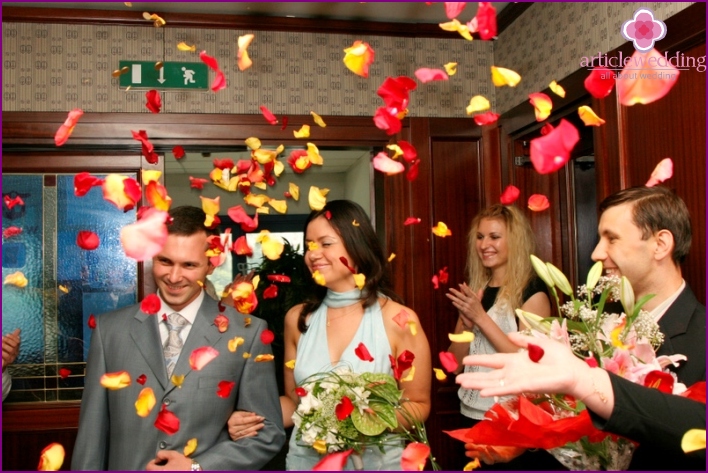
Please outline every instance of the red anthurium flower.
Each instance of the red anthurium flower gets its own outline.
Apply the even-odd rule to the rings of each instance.
[[[22,229],[20,228],[15,226],[11,226],[4,230],[3,230],[2,234],[3,238],[7,239],[21,234],[22,233]]]
[[[441,269],[440,269],[438,273],[439,277],[439,282],[442,284],[447,284],[449,279],[448,268],[447,266],[446,266]]]
[[[655,370],[648,373],[645,378],[643,383],[645,387],[653,388],[657,389],[661,392],[668,394],[673,393],[674,379],[671,373],[663,372],[659,370]]]
[[[53,442],[43,449],[40,454],[40,458],[37,470],[40,471],[59,471],[62,465],[65,457],[65,451],[63,446],[59,443]]]
[[[183,147],[178,145],[178,146],[173,147],[172,152],[175,159],[180,159],[184,157],[185,155],[185,151]]]
[[[535,212],[539,212],[547,209],[551,206],[547,197],[541,194],[534,194],[529,197],[528,202],[528,208]]]
[[[360,344],[354,350],[357,357],[364,361],[371,362],[374,360],[366,346],[362,343],[358,343]]]
[[[420,442],[412,442],[406,446],[402,454],[401,461],[401,468],[405,471],[422,471],[424,468],[430,453],[430,447]]]
[[[412,225],[421,223],[422,219],[415,217],[408,217],[404,222],[404,226]]]
[[[256,230],[258,226],[258,214],[257,212],[253,218],[249,217],[241,205],[237,205],[228,209],[227,214],[234,222],[240,224],[243,231],[247,233],[252,232]]]
[[[14,198],[10,198],[8,194],[3,197],[3,200],[8,209],[12,209],[15,205],[24,205],[24,201],[23,200],[19,195]]]
[[[379,88],[377,93],[384,101],[386,107],[392,110],[394,116],[403,111],[407,108],[409,101],[409,92],[416,89],[417,85],[413,79],[405,76],[400,76],[396,78],[387,77]]]
[[[96,327],[96,319],[94,314],[90,314],[89,318],[88,319],[87,324],[90,329],[95,329]]]
[[[226,316],[222,314],[218,314],[214,319],[214,323],[220,333],[224,333],[228,328],[229,324],[229,320]]]
[[[533,344],[529,343],[527,347],[529,357],[532,361],[536,363],[541,360],[545,352],[540,346]]]
[[[275,333],[268,329],[266,329],[261,332],[260,338],[262,343],[267,345],[272,343],[273,342],[275,338]]]
[[[356,269],[350,266],[348,261],[346,257],[342,256],[339,259],[349,270],[352,274],[356,274],[357,273]]]
[[[448,352],[439,352],[439,358],[443,367],[447,372],[451,373],[455,371],[459,366],[457,361],[455,357],[452,353]]]
[[[59,128],[55,134],[55,142],[56,146],[62,146],[68,139],[72,133],[75,126],[79,119],[83,114],[83,110],[78,108],[70,111],[66,120]]]
[[[548,134],[554,130],[554,127],[549,123],[547,123],[541,128],[540,133],[543,137],[544,136]]]
[[[161,251],[167,239],[167,229],[166,222],[169,217],[167,212],[151,208],[149,208],[141,219],[134,223],[126,226],[122,228],[120,234],[121,244],[126,255],[138,261],[144,261],[149,259]]]
[[[500,115],[496,113],[490,112],[483,112],[485,113],[478,114],[473,117],[475,123],[479,126],[483,126],[491,124],[496,122]]]
[[[77,246],[85,250],[95,250],[100,244],[100,240],[97,234],[93,232],[89,231],[80,231],[77,236]]]
[[[604,67],[595,67],[584,81],[584,85],[587,91],[594,97],[600,99],[606,97],[610,94],[615,83],[614,72]]]
[[[420,160],[416,160],[409,168],[409,169],[406,174],[406,176],[407,180],[411,182],[415,180],[418,176],[419,172],[419,168]]]
[[[141,311],[149,315],[153,315],[160,311],[161,305],[161,301],[157,294],[153,293],[146,296],[141,303]]]
[[[249,247],[245,235],[243,235],[236,240],[233,245],[233,251],[238,255],[244,255],[249,256],[253,255],[253,251],[251,247]]]
[[[447,17],[451,20],[457,18],[465,7],[468,2],[444,2]]]
[[[203,189],[204,185],[205,184],[209,182],[209,180],[202,178],[195,178],[191,176],[189,176],[190,183],[190,187],[192,188],[199,189]]]
[[[270,299],[277,298],[278,294],[278,286],[275,284],[271,284],[270,286],[266,288],[263,292],[263,299]]]
[[[74,175],[74,192],[77,197],[80,197],[86,194],[91,188],[95,186],[99,186],[103,184],[103,180],[94,176],[87,172],[82,172]]]
[[[352,449],[342,452],[338,452],[332,453],[327,455],[315,465],[312,469],[312,471],[342,471],[349,455],[354,451]]]
[[[147,103],[146,104],[147,109],[154,113],[159,113],[161,109],[162,104],[161,97],[159,91],[152,89],[154,90],[149,90],[146,94]]]
[[[531,140],[530,151],[530,158],[536,171],[541,174],[546,174],[554,172],[563,167],[570,158],[571,152],[579,140],[579,132],[572,124],[564,119],[561,119],[560,124],[551,132],[544,136]]]
[[[353,404],[350,398],[346,396],[343,396],[340,403],[335,407],[335,413],[339,421],[346,419],[353,412],[354,408]]]
[[[496,11],[490,2],[479,2],[479,4],[476,16],[469,22],[466,24],[470,33],[478,33],[482,40],[487,40],[492,39],[497,36],[497,24]]]
[[[218,397],[225,398],[229,398],[230,394],[236,383],[233,381],[227,381],[223,380],[218,383],[218,388],[216,393]]]
[[[420,68],[414,72],[416,77],[423,83],[434,81],[442,81],[449,80],[448,74],[444,71],[440,69]]]
[[[376,127],[384,131],[388,135],[393,135],[399,132],[402,127],[401,120],[396,117],[395,114],[390,112],[391,109],[387,107],[379,107],[376,111],[373,119]]]
[[[65,379],[72,373],[70,369],[65,368],[61,368],[59,371],[59,374],[62,379]]]
[[[180,421],[178,417],[172,412],[168,410],[166,405],[163,404],[162,408],[158,414],[154,424],[155,427],[168,435],[174,435],[179,429],[180,425]]]
[[[289,276],[281,274],[271,274],[267,276],[267,280],[283,283],[289,283],[291,282],[291,278]]]
[[[411,163],[415,161],[417,157],[417,152],[414,146],[404,140],[399,140],[397,144],[403,153],[403,157],[405,161]]]
[[[509,205],[516,201],[520,195],[520,190],[516,187],[512,185],[508,185],[505,189],[500,198],[500,202],[504,205]]]
[[[204,346],[196,349],[192,351],[190,355],[189,360],[190,365],[193,370],[200,370],[219,355],[218,351],[212,347],[208,346]]]
[[[303,397],[307,395],[307,391],[302,387],[298,387],[295,389],[295,393],[300,397]]]
[[[431,281],[435,290],[439,289],[439,278],[437,274],[436,274],[432,276]]]
[[[673,163],[671,158],[665,158],[656,166],[651,175],[645,186],[652,187],[666,180],[671,178],[673,174]]]
[[[142,385],[144,385],[147,380],[147,376],[145,374],[141,374],[141,375],[137,377],[136,382]]]
[[[625,66],[617,81],[617,93],[619,101],[622,105],[631,106],[638,103],[643,104],[651,103],[664,97],[673,87],[677,82],[680,71],[664,58],[655,48],[646,53],[635,51],[629,62]]]
[[[277,118],[265,105],[261,105],[260,108],[262,114],[266,120],[267,121],[272,125],[274,125],[278,123],[278,119]]]

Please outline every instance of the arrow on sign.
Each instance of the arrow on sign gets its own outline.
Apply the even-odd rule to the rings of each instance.
[[[161,67],[159,71],[159,78],[156,80],[162,84],[167,80],[165,79],[164,78],[164,67]]]

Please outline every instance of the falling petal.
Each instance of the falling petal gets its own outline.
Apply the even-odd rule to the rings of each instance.
[[[238,346],[239,346],[243,345],[244,341],[245,340],[241,337],[236,337],[228,341],[228,350],[233,353],[237,350]]]
[[[401,382],[409,382],[413,380],[415,375],[415,371],[416,367],[414,366],[412,366],[406,376],[401,378],[400,381]]]
[[[595,67],[590,73],[584,82],[585,89],[595,98],[600,99],[607,97],[611,92],[615,83],[614,72],[604,67]]]
[[[272,125],[278,124],[278,120],[275,116],[265,105],[260,105],[260,109],[264,118]]]
[[[599,126],[604,125],[605,121],[597,116],[590,106],[581,106],[578,110],[579,116],[586,126]]]
[[[217,92],[225,88],[227,86],[225,76],[222,71],[218,70],[216,72],[214,80],[211,85],[210,88],[213,92]]]
[[[481,464],[479,458],[475,458],[475,459],[466,464],[463,468],[463,471],[472,471],[476,469],[481,467]]]
[[[280,200],[272,199],[268,201],[268,205],[269,205],[280,214],[285,214],[287,211],[287,202],[284,200]]]
[[[122,389],[128,387],[131,383],[131,379],[129,373],[126,371],[121,371],[119,372],[107,373],[101,376],[100,381],[101,386],[108,389],[113,390],[117,390]]]
[[[682,438],[681,445],[682,450],[686,453],[706,449],[706,429],[691,429],[686,432]]]
[[[312,274],[313,279],[318,285],[325,286],[326,282],[324,278],[318,270],[315,270]]]
[[[471,21],[467,23],[467,27],[470,33],[479,33],[481,40],[490,40],[497,36],[497,25],[496,10],[490,2],[479,2],[478,10],[475,17]]]
[[[177,48],[179,51],[188,52],[196,52],[196,45],[192,45],[192,46],[189,45],[184,42],[181,42],[177,44]]]
[[[349,450],[342,452],[331,453],[323,458],[317,463],[316,463],[312,469],[312,471],[342,471],[349,455],[353,452],[353,449],[349,449]]]
[[[361,290],[364,288],[366,280],[366,276],[363,274],[354,274],[353,276],[356,286]]]
[[[312,143],[307,143],[307,155],[312,164],[317,165],[323,165],[323,158],[320,154],[318,149],[316,145]]]
[[[367,362],[371,362],[375,360],[374,359],[367,348],[364,344],[365,343],[359,343],[357,347],[356,347],[354,351],[357,357],[362,360]]]
[[[647,187],[652,187],[666,180],[671,178],[673,174],[673,163],[671,158],[665,158],[656,166],[651,175],[649,179],[645,185]]]
[[[70,290],[70,286],[60,285],[62,284],[58,285],[58,289],[65,294],[68,294]]]
[[[79,119],[83,114],[83,110],[78,108],[77,108],[70,111],[66,120],[59,128],[55,134],[55,146],[62,146],[68,139],[71,135]]]
[[[346,67],[355,74],[368,79],[370,65],[374,62],[375,52],[368,43],[357,40],[355,40],[351,47],[344,49],[345,56],[344,56],[343,61]]]
[[[550,206],[549,200],[546,196],[539,194],[534,194],[529,197],[528,202],[528,208],[535,212],[539,212],[548,209]]]
[[[660,53],[655,48],[645,54],[636,50],[616,81],[618,100],[622,105],[629,106],[637,104],[647,104],[658,100],[665,96],[676,84],[680,71],[674,66]]]
[[[168,211],[173,200],[167,194],[167,189],[158,182],[156,181],[150,181],[145,188],[145,195],[148,202],[155,209],[163,211]]]
[[[185,378],[185,375],[181,375],[173,374],[170,379],[170,380],[175,387],[181,388]]]
[[[422,219],[415,217],[408,217],[404,222],[404,226],[412,225],[421,223]]]
[[[76,242],[77,246],[85,250],[93,250],[97,249],[100,244],[100,240],[97,234],[93,232],[89,231],[79,231]]]
[[[439,27],[445,31],[457,32],[464,38],[469,41],[473,40],[472,36],[467,25],[460,23],[458,19],[453,19],[449,22],[439,24]]]
[[[208,346],[204,346],[196,349],[192,351],[190,355],[189,360],[190,365],[193,370],[200,370],[219,355],[218,351],[212,347]]]
[[[456,334],[452,333],[448,334],[450,340],[455,343],[471,343],[474,339],[474,333],[468,331],[464,331],[460,334]]]
[[[5,195],[3,199],[3,201],[8,208],[8,209],[12,209],[15,205],[24,205],[24,202],[22,198],[18,195],[14,198],[10,198],[9,195]]]
[[[565,98],[566,93],[563,87],[561,86],[554,80],[549,85],[549,87],[553,93],[561,97],[561,98]]]
[[[490,112],[484,112],[486,113],[479,114],[474,116],[474,122],[479,126],[483,126],[495,123],[498,119],[500,115],[496,113]]]
[[[159,183],[159,180],[163,172],[156,170],[152,170],[142,169],[141,172],[141,180],[144,186],[154,181]]]
[[[393,317],[393,321],[397,323],[404,330],[409,320],[410,315],[405,310],[401,310],[397,315]]]
[[[251,354],[247,352],[244,352],[242,356],[244,359],[248,359],[251,358]]]
[[[539,362],[542,358],[544,354],[544,350],[540,346],[533,344],[529,343],[527,346],[528,351],[528,355],[531,361],[535,363]]]
[[[189,176],[190,184],[190,188],[199,189],[203,189],[204,184],[208,183],[210,181],[209,180],[202,178],[195,178],[191,176]]]
[[[74,175],[74,192],[77,197],[84,196],[91,188],[95,186],[99,186],[103,184],[103,180],[94,176],[87,172],[82,172]]]
[[[326,203],[326,196],[329,191],[328,189],[321,189],[315,186],[311,186],[308,197],[308,202],[311,210],[317,211],[322,210]]]
[[[439,352],[439,358],[441,363],[444,369],[449,373],[456,371],[459,365],[453,353],[447,352]]]
[[[152,388],[148,387],[141,390],[135,404],[137,415],[144,418],[148,416],[153,408],[156,404],[156,399]]]
[[[579,132],[572,124],[562,118],[560,124],[547,135],[531,140],[530,151],[532,164],[538,173],[543,174],[553,173],[563,167],[570,158],[570,153],[579,140]]]
[[[315,123],[319,126],[323,128],[327,126],[323,119],[322,119],[320,115],[319,115],[313,111],[309,111],[312,116]]]
[[[252,218],[247,215],[245,211],[241,205],[237,205],[228,209],[227,214],[234,222],[240,224],[243,231],[247,233],[255,231],[258,226],[258,218],[257,214]]]
[[[401,469],[405,471],[423,471],[430,453],[430,448],[429,446],[419,442],[412,442],[407,445],[402,454],[401,459]]]
[[[261,243],[261,248],[264,256],[268,259],[272,261],[278,260],[284,250],[284,244],[277,239],[271,238],[265,238]]]
[[[160,252],[166,241],[168,233],[166,223],[169,216],[167,212],[150,208],[141,219],[134,223],[127,225],[121,229],[120,236],[121,244],[126,255],[131,258],[137,261],[147,261]]]
[[[444,65],[444,68],[448,75],[448,76],[452,76],[456,74],[457,70],[457,67],[458,63],[456,62],[449,62]]]
[[[71,373],[72,373],[70,369],[65,368],[61,368],[59,371],[60,378],[64,379],[68,378]]]
[[[543,137],[544,136],[548,134],[554,130],[554,127],[549,123],[547,123],[541,128],[540,133]]]
[[[22,233],[22,229],[18,227],[14,226],[13,226],[6,228],[2,233],[2,237],[6,239],[11,238],[11,237],[20,235]]]
[[[60,444],[55,442],[51,443],[40,452],[40,458],[37,470],[40,471],[59,471],[65,459],[65,448]]]
[[[217,328],[220,333],[224,333],[228,328],[229,324],[229,320],[225,315],[221,314],[220,314],[216,316],[214,320],[214,324]]]
[[[96,322],[95,315],[91,313],[88,319],[87,324],[90,329],[95,329],[96,327]]]
[[[490,103],[488,99],[481,95],[476,95],[471,99],[469,104],[466,109],[467,115],[472,115],[478,112],[481,112],[490,109]]]
[[[261,332],[260,338],[262,343],[267,345],[272,343],[275,339],[275,335],[274,332],[268,329],[266,329]]]
[[[217,388],[218,386],[217,393],[216,391],[217,396],[225,399],[229,397],[233,388],[234,388],[236,383],[233,381],[229,381],[223,380],[218,383]]]
[[[296,362],[295,358],[284,363],[285,366],[289,369],[294,370]]]
[[[254,38],[254,34],[246,34],[238,37],[237,65],[240,71],[243,71],[247,69],[252,66],[252,61],[248,54],[247,49],[251,43]]]
[[[142,374],[136,378],[136,382],[142,385],[144,385],[147,380],[147,378],[145,374]]]
[[[533,93],[529,95],[530,103],[534,108],[536,119],[538,122],[546,120],[550,115],[552,111],[553,105],[551,100],[549,96],[543,93]]]
[[[400,119],[390,112],[388,107],[379,107],[376,111],[373,119],[376,127],[384,131],[388,136],[393,135],[401,131],[402,127],[402,124]]]
[[[439,279],[438,275],[433,275],[431,281],[435,290],[439,289]]]
[[[185,457],[188,457],[193,454],[196,450],[198,443],[196,438],[192,438],[187,441],[187,442],[184,448],[183,453]]]
[[[388,258],[387,261],[390,262],[396,257],[396,254],[395,253],[391,253]]]
[[[465,7],[468,2],[444,2],[446,13],[447,18],[451,20],[457,18]]]
[[[420,68],[415,71],[414,75],[423,83],[427,83],[433,81],[444,81],[449,80],[448,74],[444,71],[440,69]]]
[[[433,370],[435,374],[436,379],[439,381],[443,381],[447,380],[447,376],[443,370],[438,368],[433,368]]]
[[[504,205],[510,205],[517,200],[520,195],[520,190],[513,185],[508,185],[505,189],[500,198],[500,202]]]
[[[310,136],[310,126],[306,124],[303,124],[299,130],[293,130],[293,134],[295,138],[309,138]]]
[[[372,161],[374,169],[383,173],[387,175],[392,175],[400,173],[405,171],[405,166],[401,163],[390,158],[389,158],[387,153],[382,151],[375,156]]]
[[[173,157],[178,160],[185,157],[185,151],[183,147],[178,145],[178,146],[173,147],[172,151]]]
[[[18,271],[8,275],[5,277],[3,285],[13,285],[17,287],[22,288],[26,287],[28,283],[27,279],[22,272]]]
[[[256,137],[250,137],[245,140],[244,141],[247,146],[252,150],[256,150],[260,149],[262,144],[260,139]]]
[[[409,320],[406,325],[413,336],[416,336],[417,334],[417,325],[415,321],[411,320]]]
[[[141,302],[141,311],[149,315],[153,315],[158,313],[161,308],[161,299],[155,293],[151,293],[146,296]]]
[[[514,87],[520,82],[521,78],[519,74],[512,70],[495,66],[491,66],[491,71],[493,84],[498,87],[505,86]]]
[[[162,408],[158,414],[154,424],[155,427],[168,435],[173,435],[179,431],[180,423],[179,418],[172,412],[167,409],[167,405],[163,404]]]
[[[253,249],[248,245],[247,240],[245,235],[240,236],[234,243],[232,249],[234,253],[240,256],[249,256],[253,255]]]
[[[254,362],[269,362],[274,360],[274,355],[270,354],[260,354],[255,357]]]
[[[138,183],[132,178],[115,174],[108,174],[102,185],[104,199],[114,204],[119,209],[125,212],[132,209],[140,200],[142,192]]]
[[[308,251],[315,251],[320,248],[316,242],[309,241],[308,243],[307,241],[308,247]]]
[[[453,235],[452,234],[452,233],[445,223],[439,221],[435,228],[434,226],[432,229],[433,234],[442,238]]]
[[[146,98],[147,102],[146,104],[146,108],[153,113],[159,113],[161,109],[162,105],[161,97],[159,91],[152,89],[154,90],[149,90],[146,94]]]

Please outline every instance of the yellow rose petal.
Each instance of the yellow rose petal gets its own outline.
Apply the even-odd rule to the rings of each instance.
[[[319,126],[323,128],[327,126],[323,119],[316,113],[313,111],[309,112],[312,116],[315,123]]]
[[[251,354],[246,352],[244,352],[243,357],[245,359],[247,359],[251,357]]]
[[[185,379],[185,375],[179,375],[173,374],[170,379],[171,383],[180,389]]]
[[[28,282],[27,278],[26,278],[22,272],[18,271],[8,275],[4,280],[4,285],[13,285],[17,287],[23,288],[27,286]]]
[[[298,130],[293,130],[293,134],[295,138],[309,138],[310,136],[310,126],[306,124],[303,124],[301,128]]]
[[[152,388],[148,387],[143,389],[142,389],[135,403],[136,411],[137,415],[141,417],[147,417],[150,413],[156,403],[156,399]]]
[[[687,453],[699,450],[706,450],[706,429],[689,429],[684,435],[681,442],[681,447],[684,452]]]
[[[389,257],[388,258],[388,262],[391,262],[396,256],[396,254],[395,253],[391,253]]]
[[[294,359],[287,361],[285,364],[286,367],[294,370],[296,362],[296,360]]]
[[[444,237],[451,236],[451,230],[449,230],[446,224],[442,222],[438,222],[437,226],[432,228],[432,232],[437,236],[444,238]]]
[[[553,93],[563,98],[565,97],[566,93],[563,87],[561,86],[554,80],[549,85],[549,87]]]
[[[299,201],[299,197],[300,191],[299,186],[293,183],[289,183],[289,192],[292,197],[295,201]]]
[[[588,106],[581,106],[578,110],[579,116],[586,126],[599,126],[604,125],[605,121],[596,115],[592,108]]]
[[[159,179],[162,173],[161,171],[153,170],[141,170],[141,175],[142,185],[145,186],[153,181],[159,182]]]
[[[228,341],[228,345],[227,346],[229,351],[233,353],[235,353],[236,352],[238,347],[244,344],[244,338],[238,336]]]
[[[407,375],[399,380],[402,382],[409,382],[413,380],[414,379],[415,371],[415,366],[411,366],[411,367]]]
[[[353,275],[355,282],[356,286],[361,290],[363,289],[366,281],[366,278],[364,274],[355,274]]]
[[[314,281],[318,284],[322,286],[326,286],[326,282],[324,278],[318,270],[315,270],[312,274]]]
[[[252,150],[257,150],[261,148],[261,140],[256,137],[250,137],[245,140],[245,144]]]
[[[317,439],[313,444],[312,447],[321,455],[322,455],[327,452],[327,447],[325,441],[321,439]]]
[[[407,322],[406,323],[412,335],[415,336],[417,335],[417,325],[415,321],[411,320]]]
[[[319,247],[317,243],[312,241],[308,241],[307,243],[308,247],[308,251],[315,251],[320,248]]]
[[[311,186],[310,189],[308,199],[309,205],[312,210],[317,211],[321,210],[326,204],[326,190],[328,193],[328,189],[321,189],[315,186]]]
[[[463,471],[473,471],[473,470],[481,467],[480,461],[479,458],[475,458],[474,460],[468,463],[464,466]]]
[[[101,376],[100,381],[101,386],[107,389],[113,390],[117,390],[122,389],[128,387],[131,383],[131,379],[129,373],[126,371],[107,373]]]
[[[273,209],[282,214],[285,214],[287,211],[287,202],[284,200],[279,200],[271,199],[268,203]]]
[[[444,370],[437,368],[433,368],[435,375],[436,379],[440,381],[445,381],[447,378],[447,376]]]
[[[249,327],[252,321],[251,317],[245,317],[244,320],[244,327]]]
[[[184,448],[183,452],[184,456],[189,457],[196,450],[197,446],[198,443],[196,438],[193,438],[189,440],[188,441]]]
[[[177,44],[178,51],[179,50],[185,52],[195,52],[196,50],[196,45],[189,45],[184,42],[181,42]]]
[[[466,109],[467,115],[472,115],[478,112],[481,112],[490,109],[490,104],[489,100],[484,97],[485,96],[477,95],[471,99],[469,104]]]
[[[451,63],[446,63],[444,66],[446,73],[450,76],[451,76],[455,75],[457,71],[457,67],[458,63],[454,62],[449,62]]]
[[[270,354],[260,354],[255,357],[254,361],[257,362],[266,362],[271,361],[274,359],[274,355]]]
[[[451,341],[455,343],[471,343],[474,339],[474,333],[468,331],[464,331],[459,334],[449,333],[448,336]]]
[[[521,78],[519,74],[512,70],[504,68],[499,67],[491,66],[492,80],[495,86],[500,87],[506,85],[510,87],[514,87],[520,82]]]

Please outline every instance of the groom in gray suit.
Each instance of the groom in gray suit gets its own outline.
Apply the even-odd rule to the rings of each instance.
[[[137,305],[98,316],[91,340],[77,438],[71,465],[71,470],[258,470],[279,452],[285,438],[273,362],[255,362],[257,355],[272,353],[270,347],[261,343],[260,334],[268,327],[263,320],[254,317],[248,326],[244,317],[229,308],[220,312],[217,302],[205,296],[204,280],[214,269],[206,254],[210,231],[204,227],[205,213],[197,207],[179,207],[170,211],[167,242],[153,260],[153,274],[158,290],[161,307],[156,314],[147,314]],[[227,420],[234,409],[262,413],[265,426],[257,436],[231,441],[227,430]],[[107,389],[101,385],[102,375],[126,372],[131,384],[121,389]],[[203,366],[193,365],[189,357],[213,349],[219,354]],[[156,401],[152,409],[138,409],[138,399],[149,398],[150,389]],[[214,320],[221,313],[229,320],[226,329]],[[236,337],[243,338],[243,344],[232,351]]]

